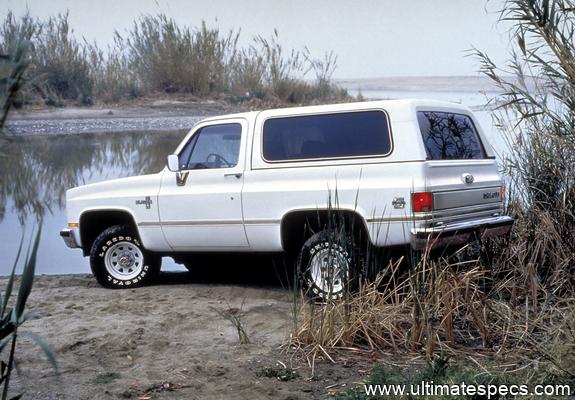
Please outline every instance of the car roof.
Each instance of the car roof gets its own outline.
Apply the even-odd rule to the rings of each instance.
[[[200,122],[216,121],[221,119],[242,118],[252,121],[260,114],[265,117],[278,116],[284,116],[308,114],[334,112],[357,111],[365,109],[382,109],[393,115],[398,119],[412,118],[416,111],[420,109],[437,110],[445,110],[471,112],[469,108],[459,103],[450,102],[430,99],[414,99],[373,100],[375,101],[354,102],[307,106],[303,106],[278,108],[230,114],[220,115],[204,119]]]

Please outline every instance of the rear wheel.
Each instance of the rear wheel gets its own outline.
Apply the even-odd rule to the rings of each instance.
[[[359,263],[360,258],[358,252],[354,248],[352,238],[347,235],[340,235],[326,231],[321,231],[310,237],[303,245],[298,260],[298,267],[303,288],[312,299],[326,301],[340,299],[348,292],[356,289],[358,281]]]
[[[105,230],[97,237],[92,246],[90,256],[90,263],[92,271],[97,280],[102,286],[110,288],[123,288],[138,287],[152,282],[159,272],[161,259],[157,256],[143,248],[138,238],[127,225],[115,225]]]

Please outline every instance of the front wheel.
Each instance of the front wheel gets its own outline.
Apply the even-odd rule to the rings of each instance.
[[[323,301],[335,300],[343,298],[346,292],[353,291],[357,287],[360,257],[353,245],[352,238],[346,235],[341,236],[327,231],[321,231],[310,237],[302,247],[298,261],[298,268],[300,272],[302,287],[312,299]]]
[[[115,225],[105,230],[97,237],[92,246],[90,256],[90,263],[92,271],[96,279],[102,286],[110,288],[127,288],[143,286],[153,281],[160,269],[160,258],[144,249],[139,240],[127,225]]]

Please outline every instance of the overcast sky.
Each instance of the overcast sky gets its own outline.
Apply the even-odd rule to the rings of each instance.
[[[4,18],[9,9],[21,16],[28,9],[33,16],[43,18],[68,10],[72,27],[76,35],[105,45],[111,42],[114,30],[124,32],[130,28],[134,19],[143,14],[165,13],[182,25],[197,26],[204,20],[211,26],[217,26],[224,30],[241,29],[242,44],[248,43],[255,34],[270,36],[276,27],[282,44],[289,48],[307,46],[314,55],[319,56],[332,49],[338,56],[338,68],[334,76],[338,78],[367,78],[393,76],[424,76],[477,75],[477,61],[464,55],[473,46],[485,51],[496,61],[501,62],[507,59],[508,35],[505,26],[497,24],[498,12],[503,0],[368,0],[363,1],[337,0],[155,0],[0,0],[0,17]]]

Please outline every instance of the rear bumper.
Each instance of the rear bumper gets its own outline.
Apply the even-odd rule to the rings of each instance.
[[[412,235],[412,247],[417,250],[428,248],[438,248],[467,243],[476,236],[483,239],[509,234],[514,221],[510,216],[498,216],[468,221],[430,227],[413,228],[411,231]]]
[[[81,247],[77,243],[74,231],[71,229],[64,229],[60,231],[60,235],[63,239],[65,244],[70,248],[77,248]]]

